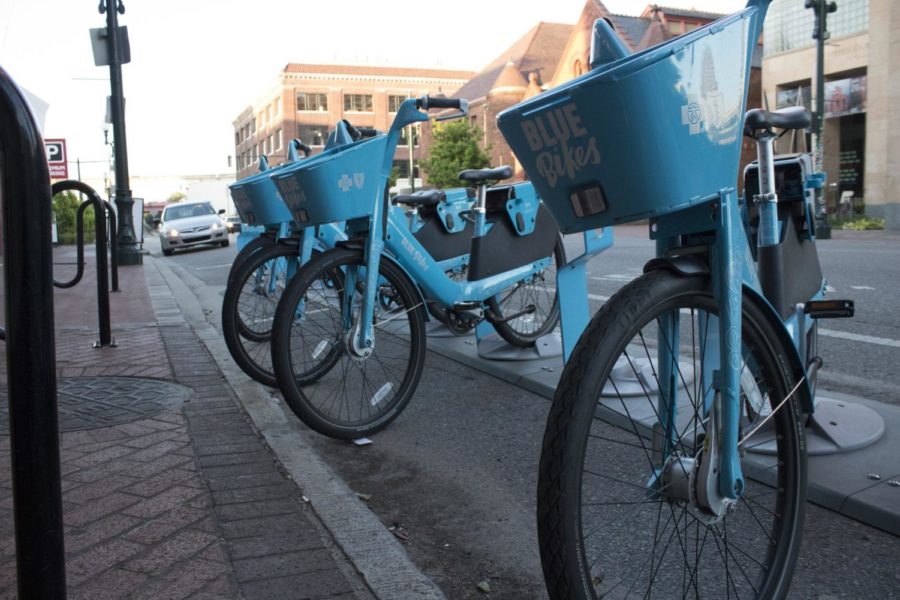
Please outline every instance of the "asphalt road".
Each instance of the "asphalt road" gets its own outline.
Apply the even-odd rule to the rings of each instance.
[[[361,447],[316,436],[313,443],[323,457],[368,504],[374,513],[403,540],[413,560],[453,599],[482,597],[516,599],[545,597],[537,551],[534,517],[534,493],[543,422],[550,405],[547,400],[429,352],[420,388],[405,413],[369,445]],[[823,267],[836,296],[856,299],[857,319],[827,322],[820,344],[828,373],[819,383],[825,388],[898,404],[900,349],[900,316],[896,299],[900,280],[900,236],[886,241],[862,239],[833,239],[819,244]],[[900,541],[896,537],[809,504],[803,546],[792,589],[792,597],[831,600],[835,598],[900,598]],[[590,290],[593,309],[638,272],[653,251],[643,228],[620,228],[613,248],[591,263]],[[193,251],[167,258],[198,296],[211,324],[219,328],[219,305],[226,274],[236,251],[234,243],[230,248]],[[475,586],[485,581],[492,589],[488,597]],[[568,240],[570,254],[577,253],[578,240]],[[145,245],[158,254],[153,238]]]

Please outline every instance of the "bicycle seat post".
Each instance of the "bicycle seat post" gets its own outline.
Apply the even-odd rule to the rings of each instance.
[[[459,173],[459,179],[476,186],[477,190],[476,201],[472,209],[475,213],[475,231],[474,233],[476,237],[484,235],[486,223],[486,200],[488,184],[491,181],[499,181],[510,178],[513,172],[511,167],[505,165],[497,168],[476,170],[475,169],[465,170]]]

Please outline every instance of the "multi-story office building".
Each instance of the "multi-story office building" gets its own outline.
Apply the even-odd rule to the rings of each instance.
[[[235,139],[236,174],[239,179],[255,173],[260,156],[265,155],[272,166],[283,163],[287,156],[287,144],[293,138],[299,138],[316,152],[321,150],[336,121],[346,119],[354,125],[387,130],[399,106],[406,98],[439,93],[451,96],[475,74],[467,71],[384,67],[297,64],[290,63],[282,70],[275,84],[255,102],[243,110],[233,122]],[[408,138],[405,130],[394,161],[402,177],[408,176],[410,164]],[[413,161],[418,159],[417,136],[414,132]]]
[[[900,64],[900,3],[888,0],[837,0],[837,10],[827,15],[827,26],[830,36],[826,41],[824,67],[824,105],[823,164],[829,184],[826,199],[829,210],[840,210],[841,195],[847,203],[852,195],[857,205],[864,202],[867,215],[886,218],[889,229],[900,229],[900,107],[900,92],[890,66]],[[815,23],[813,11],[797,0],[774,0],[769,9],[765,27],[765,45],[763,65],[763,90],[769,106],[773,108],[802,104],[811,109],[815,109],[816,46],[812,35]]]

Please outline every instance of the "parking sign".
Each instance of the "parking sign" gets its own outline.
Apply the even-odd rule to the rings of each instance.
[[[44,141],[51,179],[68,179],[67,162],[65,139],[45,139]]]

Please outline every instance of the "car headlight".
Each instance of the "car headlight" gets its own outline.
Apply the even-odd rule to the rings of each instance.
[[[174,228],[167,230],[166,235],[169,237],[176,237],[179,235],[179,231]]]
[[[213,223],[211,227],[212,230],[215,231],[223,228],[223,225],[220,223]]]

